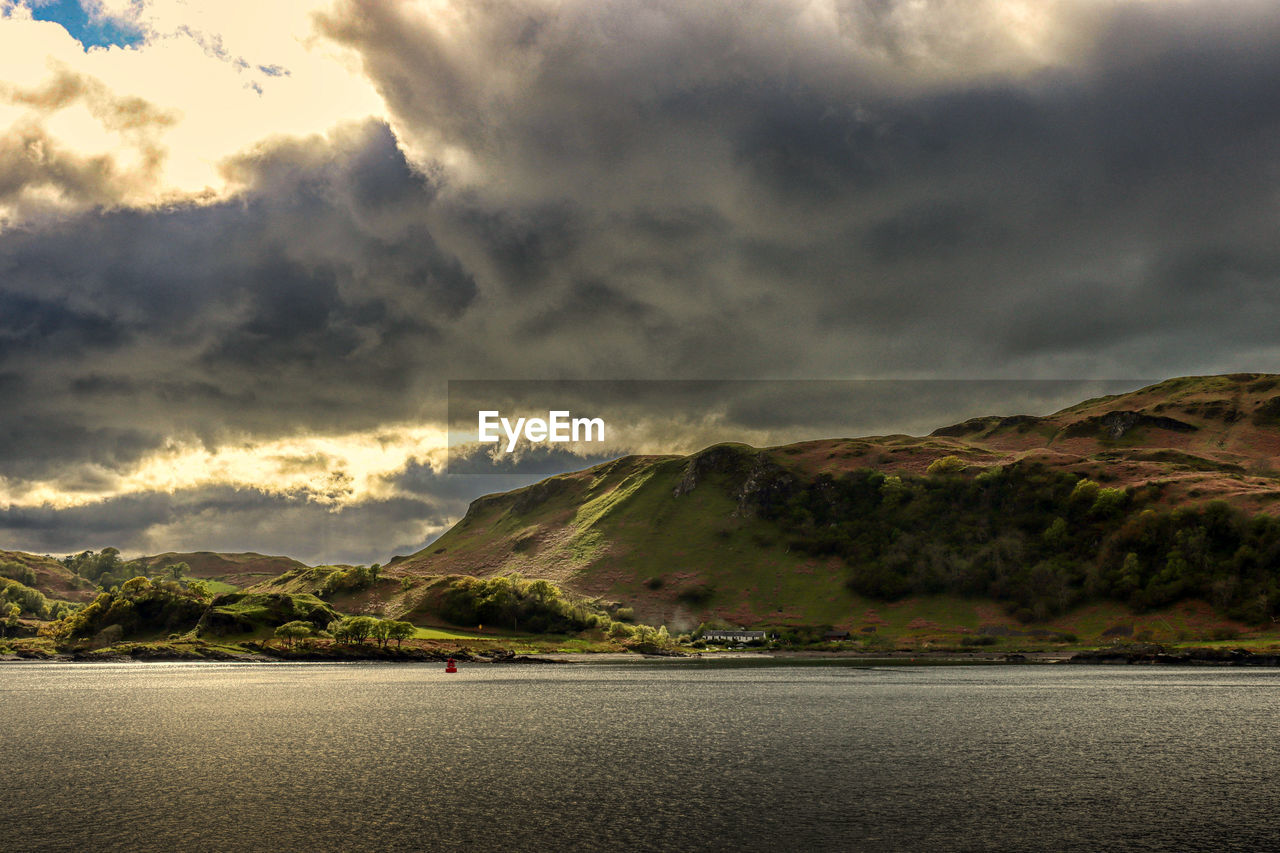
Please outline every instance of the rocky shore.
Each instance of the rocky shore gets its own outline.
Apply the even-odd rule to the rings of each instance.
[[[510,650],[494,649],[476,653],[463,649],[447,650],[412,647],[399,648],[388,646],[331,644],[315,646],[287,648],[255,642],[241,644],[236,651],[200,643],[155,644],[151,643],[126,644],[100,649],[55,652],[43,647],[18,647],[10,654],[0,655],[0,661],[94,662],[114,663],[135,661],[148,662],[439,662],[452,658],[460,662],[531,664],[568,662],[562,659],[516,654]]]
[[[1182,648],[1170,649],[1157,644],[1138,644],[1111,647],[1078,652],[1068,659],[1066,663],[1085,664],[1131,664],[1197,666],[1280,666],[1280,652],[1256,652],[1241,648]]]

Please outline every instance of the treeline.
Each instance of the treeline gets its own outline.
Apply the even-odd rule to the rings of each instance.
[[[913,594],[948,593],[991,597],[1004,602],[1023,621],[1045,620],[1087,600],[1114,600],[1144,611],[1190,598],[1203,599],[1231,617],[1254,623],[1271,620],[1280,610],[1280,521],[1267,516],[1249,516],[1219,501],[1199,508],[1162,509],[1154,506],[1161,487],[1152,484],[1135,490],[1107,486],[1030,461],[989,468],[972,477],[957,458],[944,456],[925,476],[889,475],[864,469],[836,478],[824,475],[806,484],[765,489],[757,511],[786,530],[789,547],[818,556],[838,555],[849,567],[848,587],[859,594],[890,600]]]
[[[43,627],[40,634],[59,640],[68,640],[95,637],[107,640],[114,640],[137,633],[157,630],[186,631],[196,624],[207,608],[204,602],[172,580],[153,581],[145,577],[136,577],[126,581],[115,590],[100,593],[93,602]]]
[[[442,597],[441,616],[456,625],[481,625],[486,623],[533,633],[573,633],[593,628],[609,629],[613,620],[603,608],[581,600],[570,600],[556,584],[546,580],[528,580],[515,573],[489,578],[464,577],[452,582]]]
[[[88,550],[63,558],[60,562],[74,574],[83,578],[92,584],[106,588],[126,582],[139,573],[126,568],[125,562],[121,559],[119,550],[113,547],[107,547],[98,552]]]
[[[329,623],[328,632],[336,642],[360,644],[371,638],[380,646],[385,648],[389,641],[396,640],[398,646],[402,644],[403,640],[412,638],[416,632],[416,627],[410,622],[387,619],[380,619],[370,616],[347,616]]]
[[[543,579],[529,580],[516,573],[487,578],[464,577],[452,582],[443,595],[441,615],[456,625],[497,625],[521,632],[563,634],[596,631],[630,649],[642,652],[656,652],[671,648],[674,643],[666,628],[633,623],[634,614],[631,608],[589,600],[572,598],[553,582]]]
[[[378,581],[381,565],[376,563],[368,567],[362,566],[354,566],[344,569],[335,569],[326,575],[322,584],[316,592],[316,596],[327,599],[337,593],[358,591],[367,588]]]
[[[108,590],[140,576],[180,581],[190,569],[187,562],[177,562],[158,568],[148,568],[139,561],[126,562],[120,556],[119,550],[113,547],[107,547],[97,552],[88,550],[63,558],[59,562],[74,574],[102,590]]]
[[[0,616],[15,619],[24,614],[37,619],[54,619],[61,618],[73,608],[67,601],[50,601],[44,594],[34,587],[38,580],[33,569],[17,561],[0,561]]]

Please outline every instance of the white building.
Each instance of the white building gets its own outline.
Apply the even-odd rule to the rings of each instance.
[[[747,643],[757,641],[763,641],[767,639],[767,634],[763,631],[751,631],[743,629],[729,630],[707,630],[702,634],[701,639],[714,642],[728,642]]]

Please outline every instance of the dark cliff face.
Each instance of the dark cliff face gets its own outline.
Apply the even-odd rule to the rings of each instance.
[[[692,492],[702,484],[713,478],[737,503],[736,513],[743,518],[769,514],[772,509],[786,503],[801,486],[798,478],[773,461],[768,452],[734,445],[719,445],[697,454],[686,463],[680,480],[673,491],[673,496],[679,498]]]
[[[1192,424],[1169,417],[1148,414],[1136,411],[1116,410],[1100,415],[1088,417],[1065,426],[1060,433],[1065,438],[1096,438],[1104,440],[1118,440],[1136,428],[1152,428],[1181,433],[1195,432],[1199,428]],[[980,417],[934,430],[930,435],[934,437],[970,438],[999,431],[1012,429],[1022,434],[1037,426],[1045,424],[1053,425],[1053,419],[1024,415],[1004,417]]]
[[[1047,419],[1028,415],[1014,415],[1005,417],[995,416],[988,416],[973,418],[958,424],[939,428],[930,433],[930,437],[951,437],[962,438],[996,430],[1012,428],[1024,433]]]
[[[1103,415],[1086,418],[1065,428],[1062,433],[1067,437],[1097,437],[1118,440],[1136,428],[1152,428],[1181,433],[1197,432],[1198,427],[1177,419],[1161,416],[1152,416],[1138,411],[1111,411]]]
[[[732,481],[740,481],[745,478],[753,465],[758,452],[744,446],[724,444],[714,446],[698,453],[691,457],[684,467],[681,479],[673,491],[673,497],[680,497],[693,491],[703,482],[713,475],[719,475]]]

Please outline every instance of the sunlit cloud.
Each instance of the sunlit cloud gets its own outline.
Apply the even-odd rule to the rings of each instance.
[[[169,493],[208,487],[245,488],[334,507],[393,497],[396,493],[390,479],[410,464],[425,465],[434,469],[444,467],[445,432],[440,428],[417,426],[390,426],[372,432],[337,435],[301,434],[264,442],[245,435],[244,440],[209,449],[195,440],[173,440],[126,471],[90,467],[73,470],[61,478],[17,483],[0,481],[0,507],[46,506],[60,509],[83,506],[134,493]]]
[[[141,4],[110,2],[99,5],[102,13],[127,19],[146,36],[137,45],[86,48],[58,23],[34,19],[23,3],[0,0],[0,137],[10,150],[0,149],[0,172],[25,168],[23,184],[7,188],[0,178],[0,224],[82,206],[151,205],[221,197],[237,189],[221,168],[222,160],[269,137],[321,133],[341,123],[383,114],[381,99],[344,50],[316,36],[312,15],[323,3],[274,0],[270,3],[227,2],[200,4],[163,0]],[[121,119],[125,106],[152,117],[144,124]],[[88,178],[75,172],[91,172],[95,191],[83,188]]]
[[[0,503],[4,536],[42,548],[172,541],[364,554],[421,544],[479,494],[619,452],[684,453],[723,439],[756,444],[932,428],[968,415],[1040,410],[1008,396],[923,405],[881,418],[867,407],[791,405],[791,391],[739,405],[673,406],[669,399],[627,411],[605,446],[552,455],[521,447],[493,476],[466,483],[440,469],[445,439],[426,426],[440,420],[446,379],[590,379],[1113,378],[1278,369],[1275,141],[1280,123],[1280,6],[1207,0],[512,0],[258,0],[63,0],[32,15],[34,0],[0,0]],[[329,545],[308,547],[307,533],[324,527]],[[376,514],[392,519],[367,543]]]

